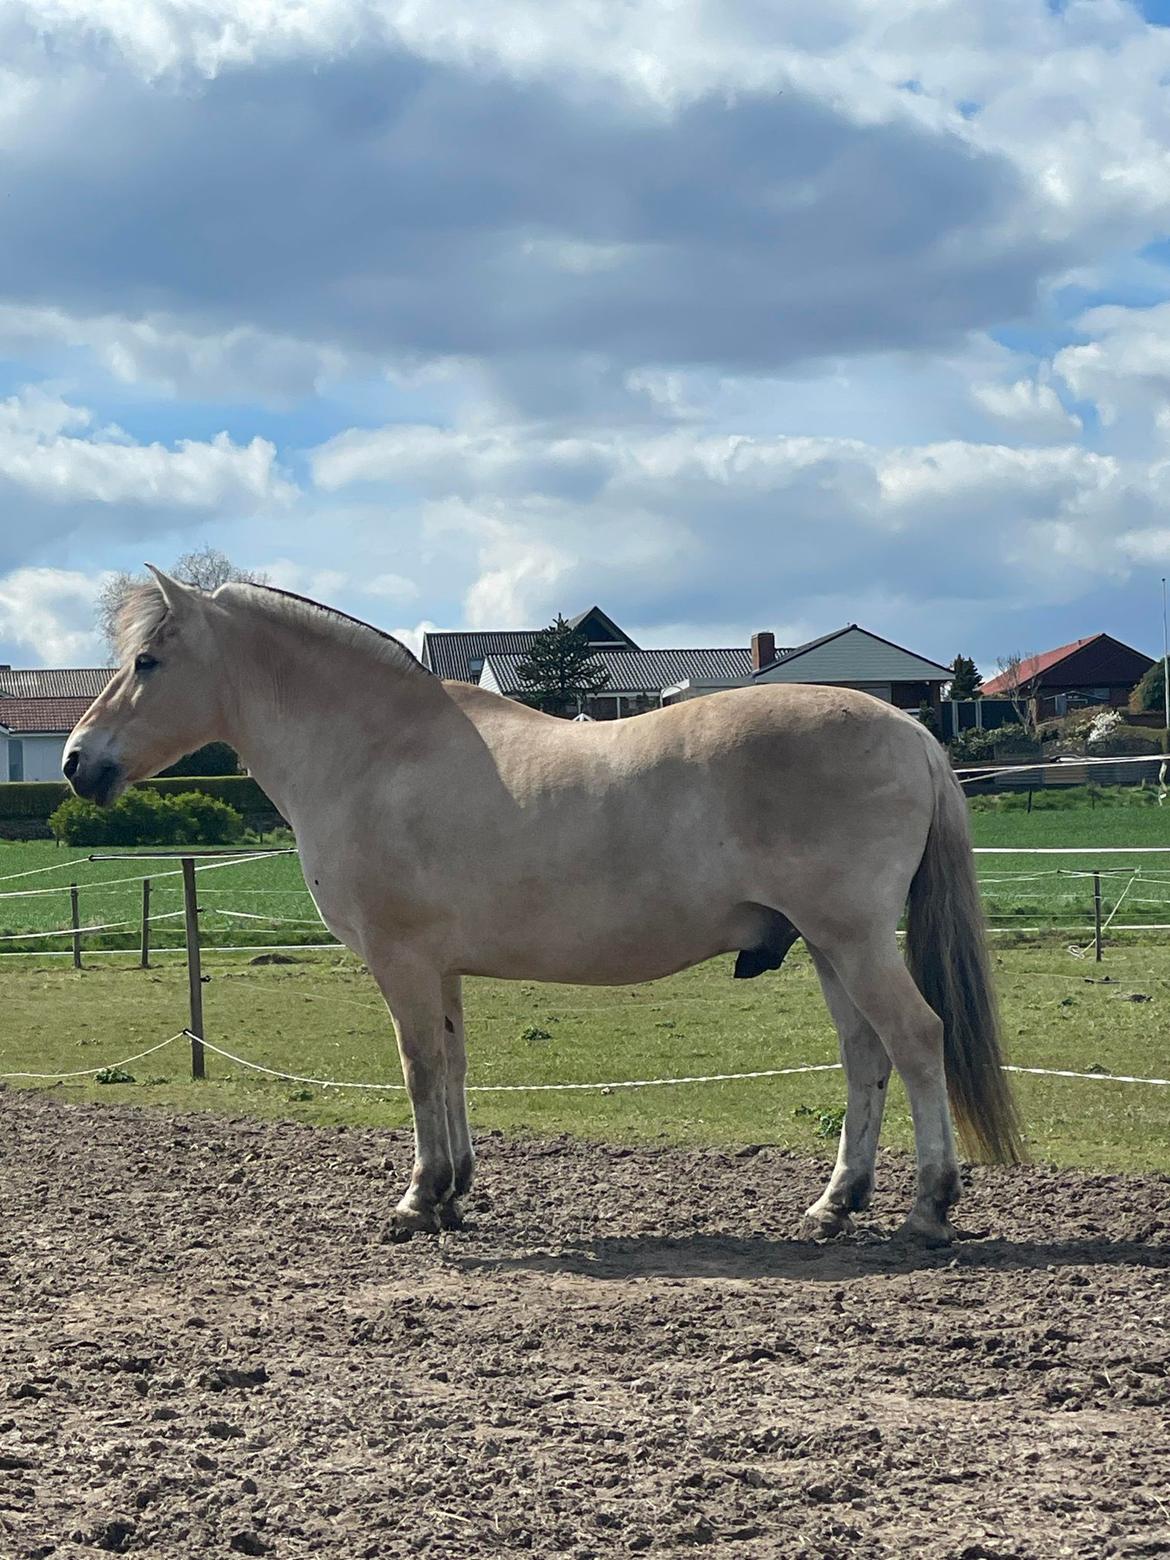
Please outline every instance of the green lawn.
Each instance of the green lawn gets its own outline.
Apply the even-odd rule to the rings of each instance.
[[[771,1068],[835,1060],[835,1042],[807,956],[797,947],[781,972],[749,982],[732,982],[728,957],[654,985],[606,989],[541,986],[480,980],[466,983],[473,1084],[599,1081]],[[1007,948],[995,954],[1010,1058],[1021,1064],[1170,1077],[1170,981],[1164,949],[1150,945],[1110,950],[1104,966],[1075,959],[1058,947]],[[390,1026],[371,980],[347,954],[303,954],[294,965],[253,967],[244,957],[209,952],[204,1025],[207,1036],[246,1058],[286,1071],[332,1080],[399,1081]],[[473,1094],[476,1129],[699,1144],[777,1143],[831,1154],[834,1112],[844,1103],[839,1072],[774,1079],[597,1093]],[[62,1071],[111,1064],[181,1029],[186,1013],[186,974],[179,961],[144,973],[126,959],[76,973],[66,965],[14,960],[0,967],[0,1070]],[[1170,1171],[1170,1088],[1026,1076],[1016,1080],[1035,1156],[1063,1164]],[[339,1123],[405,1124],[404,1096],[326,1089],[265,1079],[211,1055],[207,1082],[192,1084],[185,1042],[131,1065],[134,1083],[57,1085],[61,1095]],[[891,1092],[887,1142],[906,1148],[911,1140],[901,1090]],[[1126,1000],[1135,991],[1153,1000]]]
[[[1126,896],[1117,917],[1118,922],[1170,924],[1170,855],[1095,855],[1091,847],[1170,847],[1170,808],[1144,807],[1084,807],[1062,811],[973,812],[972,821],[973,843],[978,847],[1050,848],[1089,845],[1083,854],[1071,856],[980,855],[977,860],[989,922],[995,927],[1046,926],[1084,929],[1086,942],[1092,933],[1093,870],[1101,870],[1105,914],[1113,908],[1123,891]]]
[[[79,909],[82,926],[129,922],[123,929],[85,937],[86,949],[137,946],[141,921],[142,876],[151,875],[152,940],[157,947],[183,946],[181,877],[177,862],[120,860],[91,862],[89,849],[68,849],[47,841],[17,842],[0,840],[0,937],[0,952],[69,948],[68,938],[12,940],[14,935],[69,927],[69,881],[79,883]],[[331,940],[318,919],[295,856],[284,855],[198,872],[202,938],[209,945],[306,943]]]

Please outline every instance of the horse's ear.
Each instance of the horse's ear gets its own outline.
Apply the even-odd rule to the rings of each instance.
[[[152,564],[146,562],[145,567],[155,579],[161,594],[169,610],[176,615],[182,611],[190,595],[188,587],[168,576]]]

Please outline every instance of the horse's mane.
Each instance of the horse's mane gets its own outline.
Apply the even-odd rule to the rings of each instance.
[[[307,598],[269,585],[235,582],[219,588],[233,598],[245,601],[270,619],[322,631],[341,645],[368,650],[387,665],[431,676],[407,647],[390,634],[338,610]],[[168,608],[158,584],[152,581],[134,585],[128,591],[117,616],[115,640],[120,662],[153,637],[167,616]]]

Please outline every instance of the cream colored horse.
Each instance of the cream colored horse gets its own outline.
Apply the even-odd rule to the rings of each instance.
[[[121,666],[68,741],[64,769],[76,792],[103,803],[210,739],[229,741],[296,831],[306,881],[328,927],[369,965],[392,1014],[415,1122],[416,1166],[394,1220],[401,1234],[457,1225],[474,1166],[466,1108],[461,975],[617,985],[664,976],[722,953],[737,952],[739,975],[777,967],[798,935],[808,943],[840,1040],[849,1098],[837,1165],[808,1218],[819,1235],[842,1233],[868,1201],[891,1061],[906,1082],[919,1160],[917,1197],[903,1230],[932,1242],[951,1238],[948,1214],[960,1191],[947,1094],[973,1152],[1008,1161],[1019,1157],[1019,1134],[1001,1066],[963,798],[938,743],[913,720],[865,694],[819,687],[766,686],[730,691],[619,722],[575,723],[552,718],[473,686],[431,677],[398,642],[335,611],[268,588],[231,583],[208,595],[154,573],[157,582],[134,593],[120,619]],[[896,943],[896,925],[909,899],[909,971]]]

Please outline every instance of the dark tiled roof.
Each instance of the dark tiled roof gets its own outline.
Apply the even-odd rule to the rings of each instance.
[[[91,701],[98,696],[114,673],[114,668],[99,668],[29,669],[0,669],[0,694],[33,699],[82,698]]]
[[[686,679],[725,681],[750,677],[752,668],[750,650],[745,647],[729,648],[661,649],[595,651],[593,659],[606,668],[610,679],[600,692],[657,693]],[[504,694],[516,694],[524,688],[517,675],[517,669],[524,659],[524,651],[490,655],[491,667],[496,683]]]
[[[17,698],[0,696],[0,725],[10,732],[18,734],[56,734],[67,735],[76,725],[93,701],[90,697]]]
[[[474,683],[477,679],[470,669],[472,659],[483,659],[492,654],[528,651],[537,635],[537,629],[511,631],[451,632],[429,632],[423,637],[422,664],[439,677]]]

